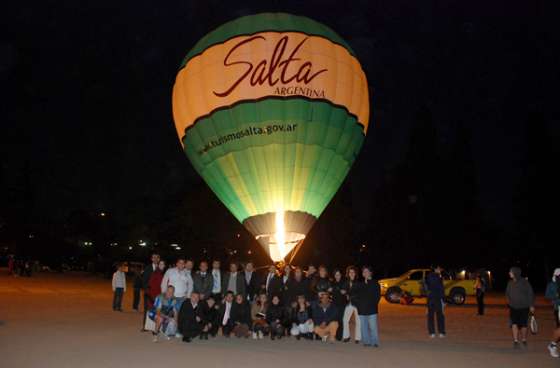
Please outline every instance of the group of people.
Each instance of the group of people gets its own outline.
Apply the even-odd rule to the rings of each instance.
[[[258,275],[252,262],[247,262],[241,270],[236,262],[229,263],[227,272],[222,270],[220,261],[201,261],[195,272],[193,260],[179,258],[173,267],[166,269],[165,262],[156,254],[152,254],[151,261],[142,272],[142,284],[145,311],[144,320],[144,330],[152,330],[154,342],[163,337],[168,339],[174,336],[190,343],[194,338],[205,339],[216,336],[219,332],[226,337],[234,336],[257,339],[268,337],[273,340],[291,336],[301,339],[315,339],[327,342],[341,341],[348,342],[352,340],[365,346],[379,347],[377,322],[378,306],[381,297],[379,283],[374,279],[371,267],[367,266],[360,269],[351,265],[344,271],[334,270],[331,276],[324,265],[317,269],[311,264],[306,270],[288,265],[279,270],[272,264],[265,275]],[[123,270],[119,269],[113,276],[113,288],[114,292],[113,309],[117,311],[122,310],[122,296],[126,288],[126,280]]]
[[[174,267],[166,268],[166,264],[157,254],[153,254],[149,265],[144,268],[140,280],[135,287],[142,287],[144,299],[144,331],[152,330],[154,342],[162,336],[168,339],[174,336],[190,343],[194,338],[205,339],[216,336],[219,332],[226,337],[233,336],[258,339],[268,336],[273,340],[292,335],[299,339],[316,339],[328,342],[340,341],[361,343],[365,346],[379,347],[377,319],[380,296],[380,287],[369,266],[358,268],[350,265],[344,272],[335,269],[330,275],[326,267],[309,265],[305,271],[301,268],[285,265],[281,271],[272,264],[264,276],[258,275],[252,262],[247,262],[241,270],[236,262],[229,263],[229,272],[222,271],[220,261],[215,260],[210,264],[202,260],[195,272],[193,260],[179,258]],[[506,291],[514,349],[527,346],[527,329],[530,315],[534,312],[534,294],[531,286],[518,267],[512,267],[509,273],[510,279]],[[435,267],[423,282],[427,297],[427,326],[430,337],[445,337],[445,291],[440,267]],[[554,271],[553,280],[548,285],[545,297],[552,301],[557,328],[548,347],[552,357],[560,356],[557,346],[560,342],[560,268]],[[113,276],[113,310],[121,311],[122,296],[126,288],[126,278],[121,266]],[[485,281],[477,279],[475,284],[479,316],[484,314]]]

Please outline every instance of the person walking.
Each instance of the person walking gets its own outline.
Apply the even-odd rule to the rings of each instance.
[[[360,284],[356,292],[356,305],[360,321],[361,335],[361,341],[365,347],[379,347],[378,326],[377,319],[379,302],[381,293],[379,284],[377,280],[373,279],[372,274],[372,269],[369,265],[362,268],[362,275],[364,279],[363,283]]]
[[[112,279],[112,289],[114,294],[113,299],[113,311],[122,311],[122,301],[123,295],[126,290],[126,276],[124,272],[123,273],[123,268],[122,264],[119,264],[117,269],[114,273]]]
[[[484,278],[480,273],[478,273],[476,278],[474,287],[475,289],[477,305],[478,313],[476,313],[480,316],[484,315],[485,304],[484,303],[484,298],[486,290],[486,282]]]
[[[443,282],[441,274],[443,270],[440,266],[436,266],[426,277],[424,282],[427,295],[427,306],[428,310],[427,317],[427,323],[429,335],[432,338],[436,338],[434,322],[434,316],[437,320],[437,328],[440,338],[444,338],[446,334],[444,309],[445,303],[445,295]]]
[[[552,279],[547,285],[545,293],[545,298],[551,301],[553,308],[553,312],[556,328],[560,327],[559,311],[560,301],[560,268],[556,268],[553,273]]]
[[[510,280],[507,285],[506,290],[506,296],[510,314],[510,321],[512,332],[514,349],[520,349],[520,339],[523,347],[527,348],[527,329],[529,314],[534,312],[534,293],[532,287],[527,279],[521,276],[521,269],[518,267],[512,267],[509,272]]]

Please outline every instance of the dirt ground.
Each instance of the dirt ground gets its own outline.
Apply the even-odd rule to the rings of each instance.
[[[38,274],[30,278],[13,278],[7,276],[5,270],[0,270],[0,368],[47,367],[176,367],[180,366],[221,367],[331,367],[558,367],[560,360],[549,357],[546,346],[552,331],[553,322],[550,307],[539,297],[537,316],[541,330],[538,335],[530,336],[528,350],[513,352],[507,322],[507,313],[502,295],[488,296],[487,316],[476,317],[472,298],[466,306],[446,308],[448,336],[444,339],[429,339],[426,331],[424,299],[410,306],[390,305],[382,301],[379,314],[381,347],[376,350],[349,343],[325,344],[321,342],[286,339],[280,341],[219,338],[186,344],[176,340],[152,343],[150,333],[140,333],[141,313],[131,311],[132,295],[131,289],[125,293],[124,313],[112,312],[110,281],[79,274],[54,275],[50,274]]]

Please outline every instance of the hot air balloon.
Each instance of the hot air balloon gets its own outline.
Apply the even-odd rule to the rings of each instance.
[[[309,18],[282,13],[267,13],[242,17],[222,25],[202,38],[188,53],[180,66],[173,89],[173,115],[178,135],[187,156],[196,170],[222,202],[259,242],[273,261],[280,262],[302,242],[345,178],[363,143],[369,120],[369,100],[366,76],[350,46],[330,28]]]

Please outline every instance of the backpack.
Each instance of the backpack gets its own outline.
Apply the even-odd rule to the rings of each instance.
[[[547,284],[547,285],[545,293],[545,298],[551,301],[555,302],[559,299],[558,292],[558,287],[556,283],[557,282],[552,281]]]

